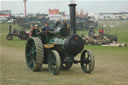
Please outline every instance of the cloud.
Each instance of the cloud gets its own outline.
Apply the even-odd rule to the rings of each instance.
[[[87,12],[116,12],[114,11],[119,12],[128,12],[128,1],[99,1],[101,2],[94,1],[88,0],[90,1],[82,1],[84,0],[80,1],[78,0],[76,1],[77,5],[77,10],[80,12],[81,9],[83,9]],[[48,1],[42,0],[43,1],[38,0],[34,1],[36,0],[33,1],[31,0],[27,0],[27,13],[38,13],[36,12],[44,13],[48,13],[48,9],[51,8],[59,8],[60,11],[66,11],[64,12],[69,13],[69,6],[68,8],[69,1],[59,0],[55,2],[54,0],[51,1],[47,0]],[[11,10],[13,14],[20,13],[24,13],[24,7],[23,0],[16,1],[12,0],[14,1],[7,0],[9,1],[5,1],[5,0],[1,2],[1,9],[6,10],[6,9]]]
[[[77,1],[128,1],[128,0],[74,0]],[[29,1],[69,1],[70,2],[72,0],[26,0]],[[1,1],[24,1],[22,0],[0,0]]]

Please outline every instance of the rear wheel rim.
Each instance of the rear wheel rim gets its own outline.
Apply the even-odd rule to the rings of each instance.
[[[26,54],[27,58],[27,63],[30,68],[33,69],[35,65],[36,61],[36,49],[35,44],[33,40],[30,40],[28,44],[27,42],[27,50]]]
[[[26,45],[26,52],[25,50],[26,62],[27,66],[31,69],[29,70],[35,71],[39,71],[41,69],[43,61],[43,48],[42,43],[39,38],[35,38],[31,37],[33,38],[29,38]]]

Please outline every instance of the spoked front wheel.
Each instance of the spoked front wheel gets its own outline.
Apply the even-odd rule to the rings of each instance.
[[[53,75],[57,75],[59,73],[61,65],[61,60],[59,54],[56,50],[53,50],[49,53],[48,58],[48,67],[49,73],[50,71]]]
[[[81,67],[84,72],[89,73],[90,73],[94,70],[95,62],[94,56],[90,50],[84,50],[81,55]]]

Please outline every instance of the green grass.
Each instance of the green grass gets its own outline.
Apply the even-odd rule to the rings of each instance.
[[[8,40],[10,41],[6,40],[6,34],[7,36],[9,29],[9,25],[11,24],[0,24],[0,45],[8,47],[20,48],[24,48],[24,46],[26,42],[25,40],[21,40],[17,37],[15,36],[14,35],[13,40]],[[22,30],[23,29],[16,24],[14,24],[13,23],[12,28],[14,28],[18,30]]]
[[[110,34],[114,34],[115,35],[116,34],[118,38],[118,42],[124,43],[128,43],[128,21],[115,21],[117,22],[113,21],[100,21],[99,23],[99,27],[96,27],[98,28],[94,30],[97,32],[98,32],[98,29],[102,27],[104,24],[108,26],[104,28],[104,32]],[[7,34],[9,30],[9,24],[0,24],[0,33],[3,33]],[[86,30],[80,30],[82,31],[78,31],[76,32],[80,35],[83,33],[86,37],[88,33],[88,31]],[[21,30],[23,29],[16,24],[15,24],[11,26],[13,27],[11,28],[16,28],[17,30]],[[115,26],[111,29],[109,25],[113,25]]]
[[[85,45],[85,49],[89,49],[92,50],[93,54],[95,55],[95,59],[96,63],[95,68],[93,73],[89,74],[82,72],[80,65],[81,64],[76,64],[68,71],[61,71],[59,75],[55,76],[48,72],[48,68],[47,65],[43,65],[43,68],[41,72],[32,72],[29,70],[28,69],[25,62],[25,47],[26,41],[18,39],[17,37],[14,37],[14,40],[10,41],[6,40],[6,35],[8,31],[8,24],[0,24],[0,85],[66,85],[64,84],[69,85],[128,85],[128,47],[105,47],[97,45]],[[121,23],[119,27],[118,28],[119,29],[117,34],[119,38],[119,42],[121,42],[128,43],[128,23],[126,22],[119,22]],[[88,31],[78,31],[78,34],[84,33],[86,36],[87,32]],[[75,58],[78,59],[80,58],[80,55],[79,55]],[[111,32],[117,29],[117,28],[115,28],[111,30]],[[22,29],[16,25],[17,29]],[[100,23],[103,24],[104,22]],[[96,31],[98,30],[97,28]]]
[[[118,38],[119,42],[124,43],[128,43],[128,21],[115,21],[117,22],[112,21],[110,22],[101,22],[100,21],[101,25],[105,23],[106,25],[107,23],[107,27],[105,29],[105,33],[107,30],[107,33],[112,34],[116,34]],[[114,26],[113,28],[108,27],[109,23],[110,24]]]
[[[9,30],[9,25],[12,25],[12,31],[14,28],[18,30],[22,30],[22,27],[20,27],[16,24],[0,24],[0,33],[7,33]]]

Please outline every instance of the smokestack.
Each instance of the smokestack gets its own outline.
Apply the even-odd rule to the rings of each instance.
[[[70,5],[69,3],[70,13],[70,19],[71,29],[72,35],[75,34],[76,34],[76,4],[72,3]]]

